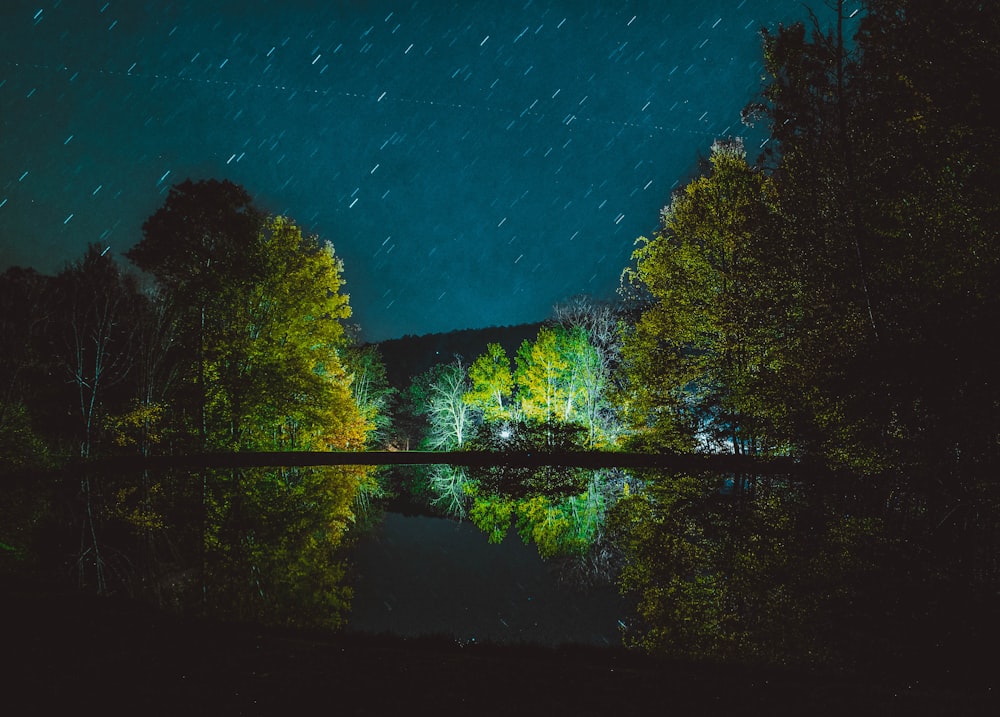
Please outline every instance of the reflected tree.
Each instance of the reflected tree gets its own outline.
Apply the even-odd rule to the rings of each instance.
[[[886,556],[888,544],[881,519],[870,512],[871,505],[857,496],[775,479],[749,493],[735,494],[730,487],[731,476],[646,475],[647,489],[632,493],[616,505],[610,527],[624,555],[621,589],[637,600],[638,621],[630,629],[627,641],[652,653],[699,659],[751,659],[765,662],[806,664],[832,661],[861,646],[848,644],[844,637],[859,624],[886,607],[884,594],[879,600],[868,588],[879,581],[879,556]]]

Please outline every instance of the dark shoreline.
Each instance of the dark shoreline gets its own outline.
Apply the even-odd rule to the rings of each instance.
[[[981,677],[955,671],[928,681],[918,666],[858,674],[655,660],[634,652],[613,648],[462,645],[443,637],[416,638],[291,630],[179,617],[124,598],[99,598],[34,586],[0,586],[4,662],[2,703],[9,714],[51,714],[62,707],[93,708],[104,714],[178,714],[184,709],[200,714],[288,714],[321,706],[342,714],[382,714],[423,705],[444,713],[511,714],[627,714],[650,708],[685,714],[904,714],[908,715],[993,714],[997,704],[986,664]]]

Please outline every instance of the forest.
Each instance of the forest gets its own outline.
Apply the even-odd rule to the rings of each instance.
[[[13,266],[0,275],[0,565],[4,585],[32,580],[100,595],[128,595],[169,610],[278,625],[339,629],[350,619],[349,548],[392,500],[473,524],[498,543],[512,530],[571,582],[615,584],[636,608],[622,641],[653,656],[778,664],[875,664],[887,658],[951,662],[996,635],[1000,578],[1000,343],[992,339],[1000,321],[1000,130],[989,99],[1000,75],[1000,15],[989,2],[869,0],[857,35],[844,37],[842,2],[830,28],[813,17],[763,34],[764,90],[745,110],[744,121],[769,133],[759,158],[732,136],[714,141],[694,178],[676,190],[635,247],[615,302],[570,296],[526,336],[505,330],[464,355],[441,356],[404,377],[376,345],[360,343],[335,246],[256,206],[247,190],[225,179],[176,184],[121,260],[95,244],[55,277]],[[496,451],[496,465],[381,468],[358,466],[106,470],[100,459],[257,451],[359,451],[376,450]],[[745,472],[680,473],[649,469],[506,466],[504,453],[582,451],[745,456]],[[779,458],[816,472],[753,471],[754,462]],[[419,351],[416,338],[393,351]]]

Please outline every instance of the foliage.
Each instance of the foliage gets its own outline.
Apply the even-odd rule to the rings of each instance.
[[[389,385],[384,364],[382,360],[377,346],[370,345],[362,347],[347,347],[341,350],[340,357],[350,378],[351,393],[365,420],[373,428],[368,436],[368,446],[374,446],[385,443],[388,439],[392,429],[391,403],[397,391]]]
[[[467,469],[437,465],[426,473],[431,504],[456,518],[468,517],[496,542],[503,539],[516,516],[520,537],[536,544],[542,557],[584,556],[601,537],[606,500],[605,471],[592,478],[586,470],[550,465],[533,469],[504,466],[503,454],[513,452],[557,454],[610,445],[615,432],[607,397],[612,338],[608,335],[610,314],[604,315],[579,298],[570,310],[560,311],[560,323],[540,328],[534,341],[525,340],[518,352],[513,373],[510,360],[500,343],[492,343],[470,366],[467,374],[460,359],[433,367],[413,380],[406,393],[413,412],[427,418],[423,444],[430,448],[468,449],[498,453],[497,465]],[[591,343],[587,325],[600,337],[602,350]]]
[[[342,545],[361,497],[378,491],[370,469],[268,469],[185,472],[144,469],[121,473],[74,465],[54,472],[45,456],[73,454],[84,456],[182,454],[195,450],[325,450],[363,447],[375,427],[385,429],[388,389],[376,351],[348,350],[343,323],[351,314],[341,263],[330,244],[305,236],[293,221],[257,210],[245,189],[228,182],[185,182],[173,188],[163,207],[146,221],[143,238],[128,256],[157,282],[150,288],[119,267],[109,249],[91,245],[81,259],[53,278],[10,269],[0,277],[0,361],[6,377],[0,388],[2,558],[25,564],[37,558],[70,562],[81,587],[104,593],[125,590],[176,606],[181,603],[237,618],[299,624],[318,618],[323,625],[338,625],[347,606]]]
[[[179,390],[171,397],[175,406],[195,418],[196,432],[189,444],[219,450],[321,450],[361,448],[374,428],[386,426],[384,412],[388,393],[383,369],[374,350],[348,350],[343,323],[352,313],[343,286],[343,266],[330,244],[303,235],[297,224],[284,217],[270,217],[256,209],[243,189],[225,182],[186,182],[174,188],[163,207],[144,226],[144,238],[128,255],[159,281],[164,300],[174,308],[177,338],[186,349]],[[206,473],[202,479],[204,584],[211,608],[232,616],[293,624],[314,620],[328,626],[340,624],[350,593],[340,584],[345,571],[339,549],[359,495],[371,493],[375,484],[370,469],[261,469]],[[126,430],[135,420],[126,414],[118,424]]]
[[[528,420],[543,423],[568,422],[573,415],[575,401],[580,390],[578,369],[571,357],[572,349],[570,345],[580,340],[581,332],[572,335],[565,330],[542,327],[534,342],[525,341],[517,353],[515,375],[521,412]]]
[[[835,1],[835,26],[823,30],[816,19],[764,32],[765,85],[761,103],[748,107],[747,119],[767,118],[771,127],[769,149],[754,168],[734,143],[716,143],[703,173],[674,194],[655,237],[640,240],[622,288],[646,300],[635,326],[626,327],[618,396],[636,445],[653,450],[722,450],[753,455],[791,454],[855,476],[849,489],[838,480],[825,492],[759,476],[734,476],[732,489],[707,477],[675,477],[619,502],[618,535],[627,557],[622,585],[638,597],[643,620],[634,640],[652,650],[694,655],[813,659],[836,638],[823,614],[852,615],[862,605],[895,615],[926,613],[917,603],[938,604],[945,585],[962,585],[966,595],[995,594],[998,576],[995,554],[1000,395],[991,374],[1000,354],[982,340],[984,328],[998,323],[1000,256],[991,242],[1000,228],[995,194],[998,136],[981,88],[998,74],[1000,18],[981,3],[872,0],[854,38],[845,36],[846,3]],[[917,596],[909,609],[890,608],[901,589],[888,587],[894,580]]]
[[[409,398],[416,414],[426,416],[429,427],[422,443],[430,449],[449,450],[461,449],[469,439],[473,429],[473,407],[464,399],[469,388],[466,367],[458,356],[451,363],[436,365],[414,380],[409,389]]]
[[[776,441],[765,401],[775,369],[777,348],[768,320],[781,304],[770,268],[768,225],[773,199],[769,179],[748,165],[740,142],[713,145],[708,173],[683,187],[664,211],[662,230],[651,240],[641,238],[634,254],[635,268],[626,272],[626,279],[648,292],[651,301],[624,342],[623,354],[634,428],[649,431],[667,446],[686,449],[701,443],[710,449],[750,455],[774,450]]]
[[[464,394],[464,400],[477,408],[482,412],[484,420],[490,422],[510,419],[512,410],[511,399],[513,384],[510,361],[501,345],[497,343],[489,343],[486,352],[478,357],[469,368],[469,377],[472,388]]]

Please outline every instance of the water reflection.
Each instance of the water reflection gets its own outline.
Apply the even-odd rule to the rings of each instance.
[[[873,590],[877,557],[887,544],[882,521],[870,512],[876,502],[863,498],[854,485],[830,486],[773,478],[673,475],[649,471],[637,476],[641,487],[619,502],[608,529],[624,557],[619,581],[622,591],[638,599],[637,611],[626,642],[650,652],[680,657],[807,663],[827,662],[842,657],[846,637],[863,624],[862,613],[878,602]]]
[[[154,490],[146,490],[141,513],[116,506],[106,518],[108,534],[118,533],[118,544],[143,559],[129,562],[132,573],[126,581],[129,589],[185,612],[235,620],[302,627],[340,628],[350,607],[351,590],[347,582],[347,553],[344,545],[356,520],[358,497],[373,480],[371,468],[351,466],[205,470],[193,473],[167,472],[153,480]],[[118,489],[116,497],[138,494]],[[146,516],[142,521],[128,519],[130,515]],[[127,483],[131,477],[122,475],[118,482]]]
[[[533,546],[526,545],[511,529],[499,544],[490,543],[486,534],[467,521],[418,515],[407,516],[389,512],[370,535],[364,537],[350,554],[355,574],[353,608],[347,625],[350,630],[411,636],[437,634],[463,641],[511,643],[621,645],[620,620],[625,605],[612,584],[589,588],[561,579],[551,562],[543,561]]]
[[[89,560],[133,593],[191,613],[263,623],[414,635],[445,634],[462,641],[621,644],[676,657],[788,663],[846,662],[869,647],[883,651],[919,626],[941,631],[970,612],[947,608],[962,601],[954,589],[957,571],[942,562],[929,567],[930,547],[940,548],[941,532],[923,538],[922,503],[905,500],[899,484],[841,477],[824,481],[771,476],[695,475],[653,470],[577,471],[553,494],[523,488],[504,490],[513,473],[495,481],[454,466],[400,469],[379,474],[362,467],[232,469],[93,476],[96,538],[78,561],[83,577]]]

